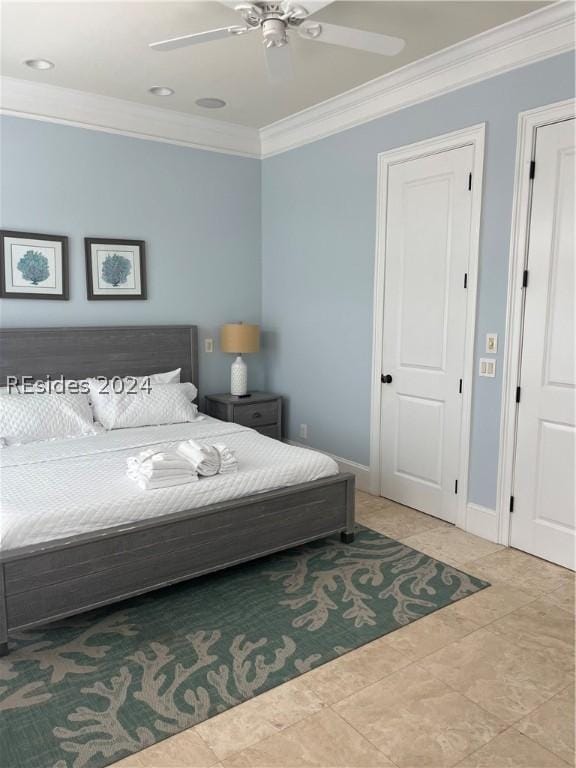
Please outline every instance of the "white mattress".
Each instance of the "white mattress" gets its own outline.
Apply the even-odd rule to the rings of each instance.
[[[337,474],[337,464],[330,458],[318,452],[291,446],[263,436],[251,429],[206,417],[194,423],[117,430],[94,436],[44,442],[6,448],[0,450],[0,546],[3,551],[23,546],[90,532],[117,525],[136,522],[155,517],[313,480]],[[231,475],[201,478],[199,482],[144,492],[126,476],[126,459],[148,446],[167,447],[185,439],[209,442],[216,437],[235,451],[239,462],[239,471]]]

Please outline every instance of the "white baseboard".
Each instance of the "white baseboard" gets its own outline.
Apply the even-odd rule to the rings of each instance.
[[[493,542],[498,543],[498,518],[495,510],[472,503],[468,503],[466,507],[466,518],[464,531]],[[329,453],[297,441],[285,440],[288,444],[317,451],[329,456],[337,462],[341,471],[352,473],[356,479],[356,488],[367,493],[374,493],[370,486],[370,472],[369,467],[358,463]]]
[[[466,509],[466,515],[465,528],[466,532],[470,533],[493,542],[498,543],[498,518],[495,510],[472,503],[468,503]]]
[[[299,442],[291,440],[285,440],[288,444],[302,448],[306,448],[320,452],[332,458],[338,465],[341,471],[350,473],[354,475],[356,479],[356,489],[370,493],[370,476],[369,467],[350,460],[345,459],[331,454],[327,452]]]

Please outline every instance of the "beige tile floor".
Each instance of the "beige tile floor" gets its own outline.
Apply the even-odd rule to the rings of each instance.
[[[445,768],[565,768],[574,764],[574,574],[521,552],[504,548],[468,534],[438,520],[386,500],[358,492],[357,507],[359,522],[493,583],[490,588],[378,640],[116,764],[117,768],[290,768],[314,766],[318,768]]]

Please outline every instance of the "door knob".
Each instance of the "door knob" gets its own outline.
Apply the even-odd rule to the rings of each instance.
[[[392,383],[393,377],[392,379],[392,375],[388,374],[386,375],[382,374],[381,377],[381,382],[387,384]]]

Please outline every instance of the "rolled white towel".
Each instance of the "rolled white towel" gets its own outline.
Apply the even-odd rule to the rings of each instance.
[[[190,462],[199,474],[207,477],[215,475],[220,471],[220,453],[212,446],[206,445],[202,445],[193,440],[189,440],[179,444],[176,449],[179,454]]]
[[[214,444],[214,447],[218,452],[220,456],[220,468],[219,472],[222,474],[232,473],[238,471],[238,461],[233,451],[223,444]]]
[[[237,470],[237,461],[232,451],[224,445],[220,444],[212,445],[202,445],[193,440],[181,442],[177,447],[178,454],[190,461],[199,474],[206,477],[213,476],[219,473],[225,474]]]

